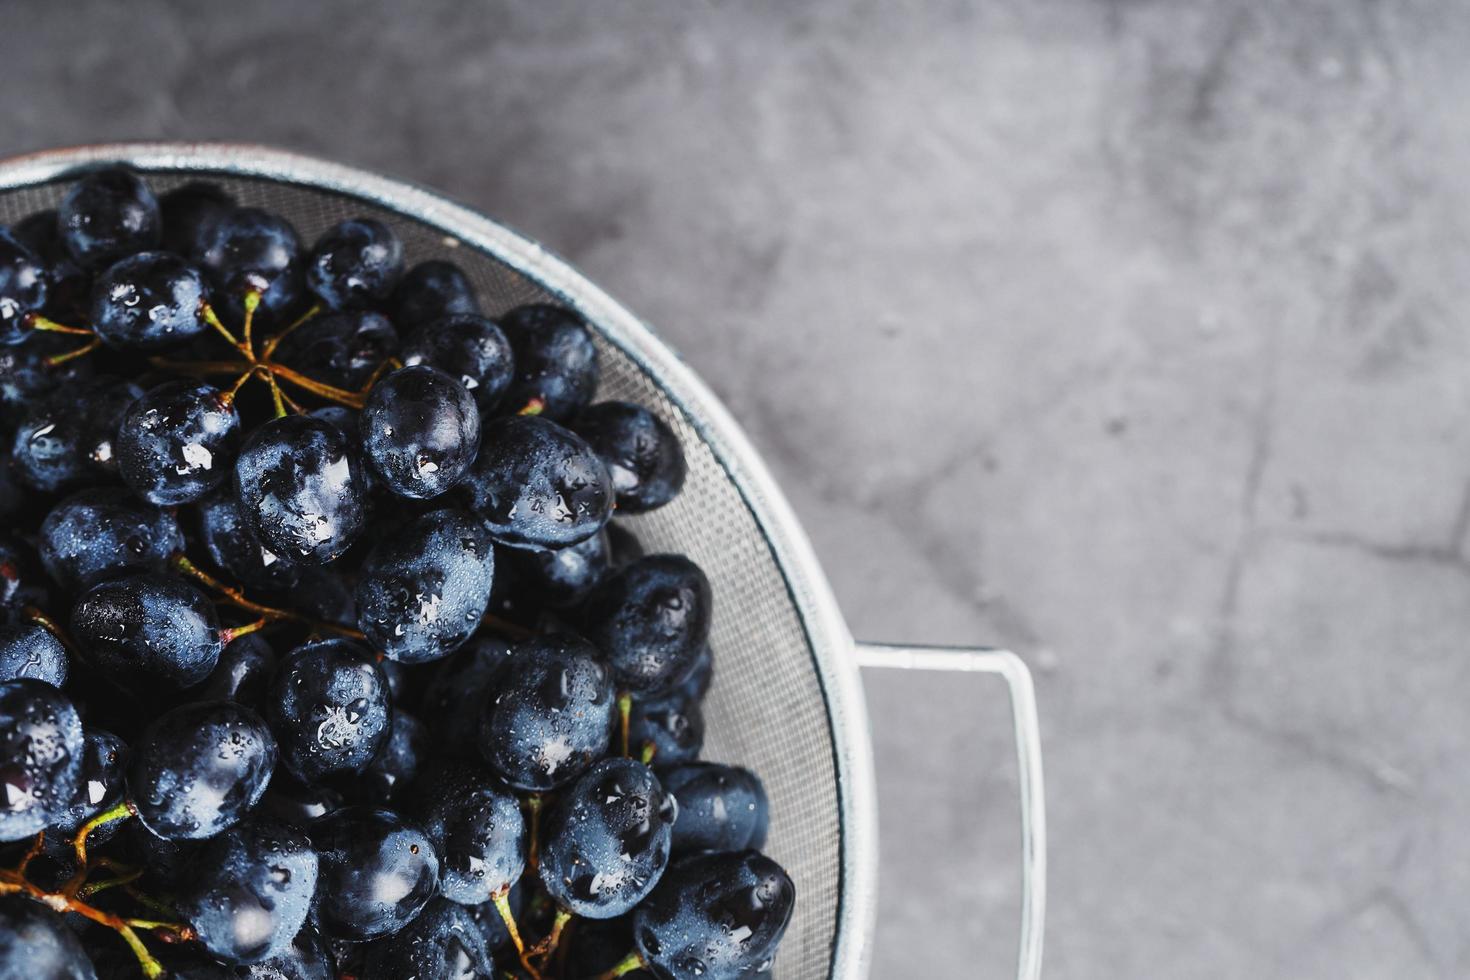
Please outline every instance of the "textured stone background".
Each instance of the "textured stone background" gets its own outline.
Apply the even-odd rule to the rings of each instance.
[[[1011,644],[1041,670],[1053,843],[1050,977],[1419,977],[1470,973],[1467,741],[1470,492],[1470,125],[1470,10],[1453,2],[1334,0],[1295,3],[1033,0],[987,3],[358,3],[197,4],[12,2],[0,40],[0,151],[115,138],[250,138],[345,160],[434,185],[546,241],[650,320],[711,380],[766,454],[813,536],[856,632],[875,638]],[[1011,960],[1017,895],[1005,718],[994,689],[941,678],[873,677],[870,685],[884,793],[884,920],[878,934],[878,977],[1004,976]]]

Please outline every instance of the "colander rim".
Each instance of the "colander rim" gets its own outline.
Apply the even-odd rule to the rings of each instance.
[[[840,838],[839,898],[830,962],[832,977],[866,977],[877,910],[877,810],[871,740],[854,642],[807,535],[756,449],[718,397],[653,329],[566,262],[533,239],[480,212],[411,182],[299,153],[257,144],[233,142],[121,142],[64,147],[0,159],[0,191],[50,183],[76,170],[113,162],[154,173],[209,173],[286,182],[367,201],[437,229],[507,264],[582,311],[604,336],[648,374],[700,434],[745,501],[769,545],[803,627],[824,698],[834,747]]]

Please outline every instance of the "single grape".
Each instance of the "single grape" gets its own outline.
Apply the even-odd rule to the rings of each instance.
[[[224,212],[202,225],[193,255],[212,286],[214,307],[227,324],[243,323],[245,296],[253,292],[261,297],[255,325],[285,326],[301,304],[305,294],[300,240],[293,226],[284,218],[257,208],[243,207]]]
[[[444,898],[460,904],[475,905],[488,901],[497,893],[508,890],[520,877],[526,864],[527,828],[518,799],[487,770],[475,764],[448,761],[439,763],[426,774],[418,789],[420,824],[439,856],[439,892]]]
[[[372,761],[346,788],[353,802],[393,807],[407,802],[416,779],[431,757],[432,743],[428,728],[407,712],[395,706],[388,739]]]
[[[180,578],[152,573],[138,573],[101,582],[84,594],[73,608],[70,620],[71,635],[87,660],[113,682],[136,691],[160,687],[170,690],[181,689],[203,681],[217,665],[222,646],[219,621],[214,606],[199,590]]]
[[[123,801],[126,791],[125,774],[129,748],[119,736],[98,728],[83,727],[84,746],[82,763],[76,791],[65,814],[57,820],[51,829],[58,841],[69,841],[87,821]],[[100,825],[91,832],[87,840],[91,846],[103,844],[115,835],[121,824],[114,822]]]
[[[63,199],[57,211],[58,232],[73,259],[84,268],[94,269],[104,267],[124,257],[156,247],[160,240],[162,224],[158,202],[147,185],[138,175],[118,166],[89,174],[72,186]]]
[[[0,533],[0,623],[16,618],[26,606],[47,608],[50,592],[36,553],[29,545],[4,533]]]
[[[488,413],[498,406],[514,375],[513,353],[503,332],[494,321],[474,313],[459,313],[425,321],[405,339],[400,358],[406,366],[429,365],[457,379],[472,396],[482,413]]]
[[[254,963],[287,953],[300,930],[305,926],[317,883],[320,860],[305,832],[269,818],[252,818],[212,838],[191,861],[188,888],[174,903],[182,918],[193,927],[204,947],[218,959],[231,964]]]
[[[514,416],[492,420],[482,430],[481,449],[466,481],[472,507],[498,542],[513,547],[538,549],[564,547],[591,537],[609,521],[613,502],[610,479],[604,464],[580,437],[547,419],[531,416]]]
[[[282,762],[297,777],[309,783],[337,773],[360,772],[370,763],[388,739],[392,713],[386,681],[371,654],[353,642],[341,639],[326,639],[307,643],[288,655],[277,670],[266,700],[267,716],[280,744]]]
[[[203,682],[190,691],[191,700],[199,701],[232,700],[258,710],[263,705],[276,665],[275,655],[267,641],[258,633],[249,633],[235,639],[224,646],[215,668]]]
[[[557,906],[583,918],[613,919],[632,910],[652,891],[668,865],[674,824],[678,816],[678,804],[663,788],[652,770],[633,759],[611,758],[597,763],[570,785],[558,799],[544,824],[538,875]]]
[[[12,439],[12,459],[17,475],[26,486],[44,493],[58,493],[95,483],[116,481],[117,473],[114,444],[118,426],[126,409],[143,391],[132,383],[99,377],[79,386],[54,392],[31,405],[16,428]]]
[[[38,311],[64,323],[80,325],[84,320],[90,295],[91,277],[71,256],[59,234],[56,210],[35,211],[11,227],[11,232],[19,242],[41,259],[47,274],[46,300]]]
[[[6,681],[21,678],[32,678],[60,688],[65,684],[70,668],[70,658],[60,641],[48,630],[38,624],[18,622],[0,626],[0,680]]]
[[[287,598],[294,609],[316,620],[343,626],[354,626],[357,620],[355,596],[355,571],[335,566],[302,568],[298,584],[291,590]]]
[[[80,591],[108,578],[129,572],[166,570],[171,555],[184,549],[184,538],[172,513],[143,503],[122,488],[100,487],[77,492],[56,505],[42,522],[39,535],[40,557],[51,579],[70,592]]]
[[[513,647],[502,638],[482,633],[472,638],[456,653],[435,665],[434,673],[424,693],[421,716],[426,719],[438,751],[453,758],[478,758],[478,734],[481,707],[491,702],[494,683],[513,656]]]
[[[472,397],[459,382],[435,368],[420,364],[393,372],[374,385],[359,419],[364,457],[376,475],[393,493],[413,499],[427,499],[439,496],[461,480],[474,459],[480,444],[480,416]]]
[[[616,708],[611,676],[599,659],[596,650],[584,641],[568,635],[542,635],[520,644],[514,655],[514,668],[497,684],[480,713],[479,745],[482,756],[495,772],[513,788],[530,792],[545,792],[574,780],[606,752],[614,726]]]
[[[451,262],[440,260],[429,260],[414,266],[402,277],[391,299],[392,320],[404,329],[410,329],[440,318],[460,314],[479,314],[481,310],[474,288],[462,270]]]
[[[626,402],[608,401],[591,405],[577,416],[573,427],[593,448],[608,466],[620,512],[632,514],[643,513],[665,505],[679,494],[685,481],[687,469],[682,447],[676,435],[664,421],[644,407]]]
[[[202,839],[213,837],[239,822],[263,796],[277,760],[277,745],[263,718],[246,706],[228,701],[191,703],[172,710],[155,721],[135,744],[127,770],[128,795],[141,821],[157,836],[173,839]]]
[[[339,557],[361,532],[367,512],[359,468],[342,434],[321,419],[297,415],[274,419],[260,426],[247,438],[236,460],[234,474],[236,495],[244,523],[267,548],[299,564],[321,564]]]
[[[283,952],[254,964],[236,968],[229,980],[337,980],[338,976],[347,977],[347,972],[338,973],[336,961],[326,939],[309,919]]]
[[[598,379],[598,357],[587,322],[577,313],[567,308],[546,304],[533,304],[516,308],[505,314],[499,322],[512,347],[515,367],[515,376],[504,397],[504,405],[513,412],[531,408],[547,419],[561,421],[572,418],[591,401]]]
[[[224,486],[198,503],[198,523],[201,539],[212,562],[221,572],[247,586],[263,589],[286,590],[296,585],[301,575],[300,567],[265,547],[243,521],[232,486]]]
[[[22,243],[8,229],[0,229],[0,347],[17,345],[30,338],[33,328],[33,314],[41,313],[46,306],[49,278],[45,265],[37,254]]]
[[[538,551],[518,550],[510,551],[518,588],[529,592],[546,606],[562,609],[578,606],[608,572],[611,566],[609,537],[605,528],[582,541],[562,548]]]
[[[90,321],[96,334],[111,347],[124,350],[156,351],[185,342],[204,333],[209,327],[202,313],[207,298],[203,276],[196,267],[170,252],[143,252],[123,259],[113,264],[97,277],[92,287]]]
[[[9,347],[0,344],[0,421],[0,432],[9,432],[11,420],[19,420],[30,406],[55,391],[74,388],[90,379],[94,363],[93,358],[75,358],[55,367],[47,363],[47,358],[77,348],[76,338],[56,334],[36,333],[23,344]]]
[[[343,221],[323,233],[313,248],[306,267],[306,286],[330,309],[359,308],[379,305],[389,297],[403,274],[403,247],[397,235],[381,222],[368,218],[357,218]]]
[[[695,760],[703,748],[705,724],[700,703],[679,690],[650,699],[634,699],[630,714],[629,743],[635,754],[651,748],[654,761],[662,766]]]
[[[420,516],[406,526],[385,534],[365,561],[357,588],[358,626],[377,650],[402,663],[420,663],[444,657],[453,652],[478,628],[490,598],[494,567],[493,548],[486,532],[467,513],[446,508]]]
[[[404,980],[408,978],[442,978],[446,980],[491,980],[496,974],[490,951],[471,911],[462,905],[437,897],[427,904],[420,914],[398,933],[375,941],[364,951],[365,963],[360,975],[361,980]]]
[[[675,692],[687,699],[702,703],[712,683],[714,666],[712,649],[709,644],[705,643],[687,673],[676,685]]]
[[[120,476],[133,490],[150,502],[160,506],[172,506],[197,500],[220,485],[229,474],[240,439],[240,418],[232,399],[210,384],[183,380],[167,382],[150,390],[133,403],[125,415],[116,443]]]
[[[769,803],[761,779],[747,769],[708,762],[688,762],[658,768],[661,783],[679,802],[679,818],[673,829],[673,852],[676,856],[715,851],[739,851],[764,846],[769,824]]]
[[[590,595],[583,611],[588,638],[606,655],[620,688],[642,694],[666,691],[690,672],[710,633],[712,597],[709,581],[699,567],[684,556],[663,554],[640,557],[607,577]]]
[[[342,794],[333,788],[317,784],[306,784],[297,779],[283,766],[278,766],[267,789],[254,813],[258,816],[274,818],[296,827],[305,827],[313,821],[342,808],[346,804]]]
[[[97,980],[97,974],[80,940],[57,913],[26,897],[13,895],[0,898],[0,980]]]
[[[74,798],[81,775],[85,744],[80,720],[71,701],[52,685],[28,677],[0,682],[0,802],[0,841],[12,841],[30,837],[63,817]]]
[[[389,320],[373,310],[331,312],[317,315],[288,334],[275,350],[274,359],[320,382],[350,390],[360,389],[387,359],[395,355],[399,347],[399,338]]]
[[[319,912],[321,925],[330,936],[364,942],[397,932],[412,921],[436,893],[439,861],[432,844],[419,827],[387,809],[367,807],[346,807],[319,820],[310,827],[309,834],[320,855]]]
[[[161,244],[164,249],[182,256],[191,256],[197,253],[201,242],[208,231],[220,217],[234,209],[235,202],[232,196],[217,184],[204,181],[192,181],[162,195],[159,199],[161,218]]]
[[[634,914],[634,933],[638,954],[658,976],[672,980],[731,980],[768,971],[793,912],[796,888],[784,870],[773,861],[756,851],[689,857],[673,864],[645,903]]]

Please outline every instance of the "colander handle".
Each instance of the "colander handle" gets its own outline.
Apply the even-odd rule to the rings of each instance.
[[[1023,903],[1017,977],[1021,980],[1038,980],[1041,969],[1046,898],[1046,832],[1044,790],[1038,713],[1032,677],[1024,662],[1010,651],[906,646],[857,643],[855,648],[859,666],[874,668],[998,674],[1008,685],[1017,750],[1021,819]]]

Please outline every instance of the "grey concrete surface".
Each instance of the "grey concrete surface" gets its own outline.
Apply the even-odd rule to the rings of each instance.
[[[201,4],[11,3],[0,39],[0,151],[129,137],[253,139],[414,177],[541,237],[659,327],[720,392],[763,450],[810,530],[856,632],[870,638],[1011,644],[1040,668],[1053,839],[1050,977],[1435,977],[1470,973],[1467,741],[1470,682],[1470,330],[1470,59],[1470,9],[1451,1],[1337,0],[1298,3],[1051,0],[903,3]],[[1005,976],[1017,902],[1005,718],[992,689],[945,679],[879,676],[871,684],[886,825],[878,977]]]

